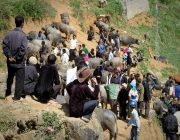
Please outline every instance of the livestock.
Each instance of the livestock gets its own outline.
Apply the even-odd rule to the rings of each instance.
[[[106,4],[107,6],[107,1],[105,0],[99,0],[99,7],[102,8],[103,8],[103,5]]]
[[[145,33],[144,35],[144,39],[150,41],[150,38],[149,33]]]
[[[53,28],[51,24],[47,24],[49,25],[44,25],[46,26],[42,27],[42,30],[44,30],[47,37],[48,35],[49,34],[61,34],[60,31],[54,28]]]
[[[48,53],[50,54],[52,50],[51,42],[48,40],[44,40],[45,42],[45,44],[47,48]],[[34,39],[29,42],[32,43],[35,45],[39,46],[41,49],[42,45],[42,40]]]
[[[69,25],[69,14],[67,13],[62,13],[63,14],[60,14],[62,24],[63,23]]]
[[[172,77],[172,81],[173,79],[176,83],[180,83],[180,75],[173,74],[169,75]]]
[[[88,60],[90,67],[90,68],[94,68],[95,69],[99,64],[100,66],[100,62],[104,60],[101,58],[89,58]]]
[[[36,45],[35,45],[32,43],[28,42],[28,44],[26,50],[26,55],[28,58],[32,56],[36,57],[39,61],[40,59],[40,53],[39,55],[40,47]]]
[[[36,35],[39,33],[35,31],[31,31],[26,35],[28,40],[32,40],[36,38]],[[44,37],[45,40],[46,38],[47,37],[43,34],[40,34]]]
[[[49,35],[48,33],[47,39],[53,44],[55,45],[53,46],[56,46],[60,44],[60,43],[64,44],[64,39],[60,37],[62,36],[59,34],[54,33],[50,33]]]
[[[154,59],[162,62],[163,63],[168,64],[168,59],[164,56],[160,56],[154,55]]]
[[[101,21],[105,23],[108,21],[110,24],[110,16],[101,16],[97,17],[96,21],[97,19],[97,21]]]
[[[59,73],[59,75],[64,76],[62,77],[66,76],[66,74],[67,70],[73,68],[67,65],[64,65],[60,63],[59,63],[55,65],[57,66],[56,67]]]
[[[102,72],[101,83],[102,84],[106,84],[107,77],[108,75],[108,71],[104,70],[100,71]]]
[[[95,110],[94,111],[97,116],[97,119],[103,129],[104,130],[108,129],[110,133],[110,137],[109,140],[113,140],[111,139],[114,138],[114,140],[117,140],[118,129],[117,122],[117,118],[115,114],[110,110],[106,109],[95,108]]]
[[[165,105],[163,101],[159,100],[155,101],[153,104],[153,108],[155,111],[157,115],[162,115],[165,111],[165,110],[169,109],[168,108],[166,104]]]
[[[134,38],[130,36],[121,35],[120,40],[122,43],[130,46],[131,44],[135,44],[139,45],[139,40]]]
[[[64,81],[64,77],[60,75],[59,74],[60,84],[60,94],[63,95],[64,95],[64,91],[66,86],[66,82]]]
[[[95,26],[99,28],[100,31],[102,27],[104,28],[107,33],[111,30],[110,29],[109,25],[101,21],[94,21],[94,24],[97,25]]]
[[[122,58],[118,57],[113,57],[115,58],[112,58],[104,63],[104,68],[106,69],[109,65],[110,67],[110,62],[114,63],[113,64],[113,67],[116,68],[116,67],[120,67],[122,63]]]
[[[74,26],[70,26],[65,24],[61,22],[53,22],[52,25],[54,27],[63,33],[67,34],[66,35],[66,39],[69,40],[70,39],[70,35],[72,34],[76,36],[77,36],[77,31],[75,27]]]

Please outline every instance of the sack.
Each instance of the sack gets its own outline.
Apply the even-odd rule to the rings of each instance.
[[[65,90],[64,94],[64,98],[67,104],[69,104],[69,95],[67,91]]]

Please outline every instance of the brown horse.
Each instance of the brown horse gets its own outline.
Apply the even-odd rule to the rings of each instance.
[[[105,23],[108,21],[110,24],[110,16],[99,16],[98,18],[97,16],[97,21],[101,21]]]

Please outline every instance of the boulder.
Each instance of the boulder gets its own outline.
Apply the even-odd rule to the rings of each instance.
[[[7,74],[9,73],[5,72],[7,73],[0,73],[0,77],[2,77],[0,79],[0,83],[6,83],[7,78]]]

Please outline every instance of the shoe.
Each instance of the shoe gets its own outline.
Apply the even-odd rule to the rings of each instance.
[[[18,100],[17,100],[13,98],[13,102],[15,103],[20,102],[22,102],[23,99],[22,98]]]
[[[102,104],[100,103],[99,102],[98,107],[102,107]]]
[[[81,117],[81,121],[82,120],[87,123],[89,122],[89,119],[85,118],[86,117]]]

